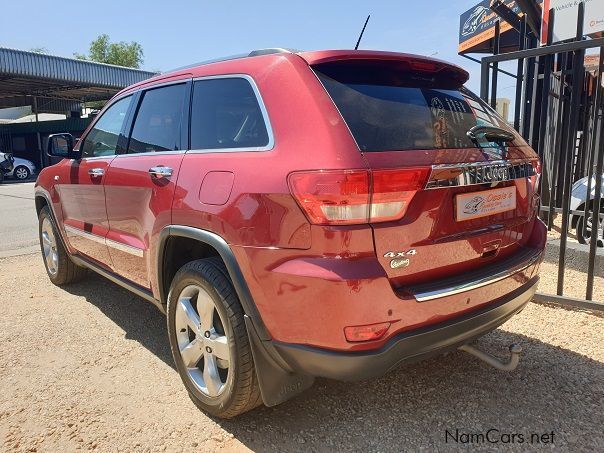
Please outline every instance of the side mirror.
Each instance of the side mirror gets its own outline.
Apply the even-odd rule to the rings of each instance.
[[[47,154],[50,156],[72,159],[79,159],[81,156],[81,152],[73,150],[74,144],[74,139],[72,135],[68,133],[62,133],[58,134],[53,134],[48,137]]]

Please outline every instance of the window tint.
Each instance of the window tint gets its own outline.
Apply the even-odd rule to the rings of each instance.
[[[183,104],[186,88],[186,84],[177,84],[145,91],[139,106],[130,139],[128,152],[134,153],[170,151],[179,149]]]
[[[263,116],[253,89],[248,81],[242,78],[222,78],[218,79],[201,80],[194,82],[191,121],[191,149],[254,148],[263,147],[269,145],[269,138]]]
[[[115,155],[119,137],[131,100],[131,95],[118,101],[109,107],[101,116],[87,135],[81,147],[83,157],[98,157]]]
[[[513,144],[517,146],[526,145],[511,127],[481,100],[463,87],[453,87],[451,83],[420,75],[413,76],[413,72],[389,71],[383,68],[378,71],[363,70],[347,67],[325,66],[315,71],[349,127],[361,151],[368,152],[374,151],[472,148],[478,146],[467,137],[467,131],[477,125],[497,126],[513,133],[517,138]],[[500,147],[501,144],[485,141],[478,143],[482,147]]]

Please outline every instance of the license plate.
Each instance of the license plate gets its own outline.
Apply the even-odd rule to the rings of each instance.
[[[456,205],[456,221],[464,221],[496,214],[516,209],[516,186],[457,195],[455,199]]]

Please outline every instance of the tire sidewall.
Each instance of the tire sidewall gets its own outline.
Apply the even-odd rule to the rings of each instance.
[[[221,296],[214,286],[201,275],[187,268],[184,273],[179,272],[174,279],[174,284],[169,293],[167,308],[167,320],[170,345],[177,370],[181,377],[189,394],[193,397],[194,401],[201,403],[203,409],[215,415],[230,407],[236,397],[235,385],[237,381],[239,370],[236,339],[226,307]],[[191,381],[180,354],[177,342],[175,324],[176,306],[178,302],[178,297],[184,288],[191,285],[197,285],[203,288],[212,298],[223,324],[224,329],[228,339],[230,354],[229,367],[227,381],[221,394],[216,397],[210,397],[202,393]]]
[[[578,219],[577,223],[576,232],[576,236],[579,243],[583,244],[587,244],[587,242],[583,235],[584,220],[582,216]]]

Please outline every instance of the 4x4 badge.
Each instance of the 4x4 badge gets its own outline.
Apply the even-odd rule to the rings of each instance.
[[[414,249],[410,249],[412,250],[396,252],[390,251],[384,254],[385,259],[386,258],[400,258],[400,257],[416,255],[418,250]]]

